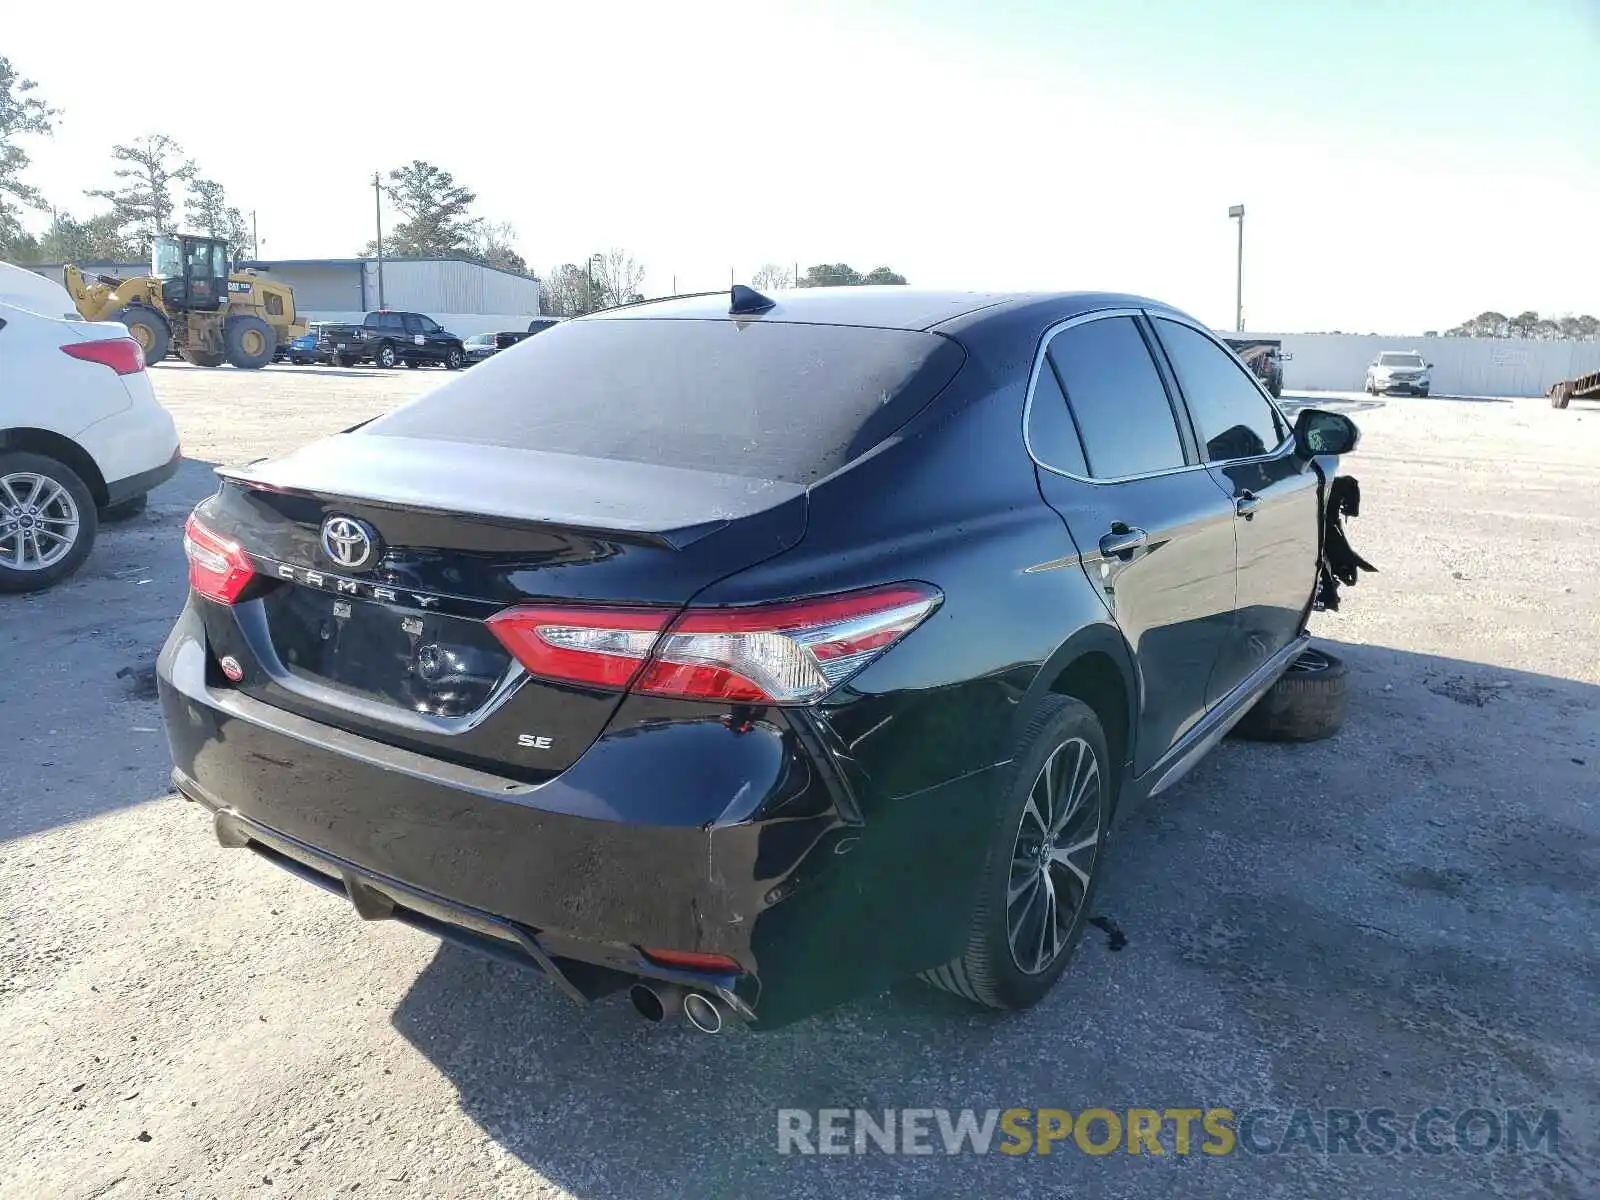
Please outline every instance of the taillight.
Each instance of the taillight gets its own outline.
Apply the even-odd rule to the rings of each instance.
[[[925,619],[941,601],[941,592],[927,585],[912,583],[777,604],[718,609],[687,609],[667,628],[670,610],[542,607],[511,608],[491,618],[487,624],[531,673],[550,678],[659,695],[764,704],[813,703],[866,666]]]
[[[141,347],[133,338],[119,338],[71,343],[59,347],[63,352],[72,357],[110,367],[119,376],[134,374],[144,370],[146,365]]]
[[[671,610],[544,607],[528,606],[505,610],[487,619],[487,626],[530,673],[547,678],[623,690],[633,679],[672,614]]]
[[[186,525],[183,544],[189,565],[189,583],[195,592],[224,604],[232,604],[255,574],[253,566],[238,544],[222,537],[205,526],[192,513]]]

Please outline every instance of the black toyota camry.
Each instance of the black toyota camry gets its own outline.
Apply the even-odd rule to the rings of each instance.
[[[394,919],[537,968],[577,1000],[627,990],[646,1017],[778,1025],[913,974],[993,1008],[1020,1008],[1040,999],[1064,967],[1089,915],[1113,818],[1174,781],[1252,709],[1309,737],[1332,731],[1338,663],[1308,650],[1304,624],[1318,589],[1328,485],[1357,432],[1345,416],[1306,410],[1293,428],[1241,363],[1201,325],[1163,304],[1116,294],[1016,296],[855,287],[761,294],[742,288],[567,320],[392,413],[282,457],[227,470],[185,531],[192,594],[159,659],[160,688],[179,792],[213,812],[216,836],[348,897],[361,917]]]

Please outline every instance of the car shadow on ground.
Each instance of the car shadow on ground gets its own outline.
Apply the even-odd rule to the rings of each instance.
[[[0,596],[0,655],[8,680],[27,680],[27,686],[0,689],[0,843],[148,800],[167,791],[170,766],[155,697],[153,668],[158,651],[185,600],[188,574],[181,543],[183,523],[195,504],[215,490],[214,463],[186,458],[175,476],[150,494],[147,510],[129,520],[102,526],[88,560],[73,577],[42,593]]]
[[[274,364],[277,368],[297,376],[345,378],[375,378],[390,375],[395,372],[374,369],[352,368],[322,368],[307,366],[295,366],[291,364]]]
[[[1122,825],[1097,908],[1127,934],[1125,950],[1091,928],[1067,977],[1039,1007],[1013,1017],[981,1012],[916,983],[773,1033],[707,1035],[642,1022],[622,995],[579,1009],[533,974],[444,945],[392,1015],[394,1027],[455,1085],[463,1109],[499,1147],[577,1197],[671,1194],[733,1195],[1092,1194],[1109,1196],[1305,1194],[1319,1180],[1407,1195],[1457,1195],[1466,1181],[1505,1194],[1581,1195],[1597,1177],[1595,1147],[1584,1129],[1594,1091],[1585,1069],[1600,1038],[1599,973],[1591,941],[1600,906],[1600,812],[1592,802],[1600,763],[1600,686],[1378,647],[1324,643],[1351,663],[1351,716],[1339,736],[1306,746],[1227,741],[1185,781]],[[1562,1110],[1588,1143],[1515,1156],[1235,1156],[1212,1161],[1170,1156],[1055,1156],[797,1157],[778,1153],[778,1109],[931,1108],[1323,1107],[1462,1110],[1476,1104]]]

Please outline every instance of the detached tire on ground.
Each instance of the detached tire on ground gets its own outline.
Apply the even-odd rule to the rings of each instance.
[[[167,357],[171,344],[171,329],[165,318],[153,309],[140,305],[128,305],[113,314],[109,319],[123,324],[128,328],[130,335],[140,344],[147,365],[158,363]]]
[[[1025,1009],[1041,999],[1064,971],[1085,930],[1103,868],[1115,774],[1100,721],[1087,705],[1066,696],[1051,696],[1024,733],[1013,761],[1012,772],[997,802],[991,838],[962,956],[921,976],[925,982],[987,1007],[1006,1010]]]
[[[1574,388],[1569,381],[1553,385],[1549,394],[1551,406],[1556,409],[1568,409]]]
[[[1300,654],[1285,673],[1233,728],[1234,735],[1251,740],[1312,741],[1331,737],[1343,726],[1348,706],[1348,671],[1344,661],[1323,650],[1311,647]]]
[[[241,315],[228,318],[224,324],[223,335],[226,359],[233,367],[241,369],[259,369],[271,362],[276,347],[276,338],[271,326],[261,318],[253,315]]]
[[[96,505],[87,485],[75,471],[55,459],[28,452],[0,452],[0,592],[34,592],[51,586],[75,572],[91,551],[98,526]]]

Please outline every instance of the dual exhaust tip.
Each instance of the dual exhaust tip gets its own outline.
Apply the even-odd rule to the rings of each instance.
[[[720,1033],[726,1024],[724,1004],[705,992],[690,990],[671,983],[647,983],[642,981],[633,985],[629,992],[632,1003],[641,1016],[652,1022],[660,1022],[670,1017],[682,1016],[695,1029],[708,1034]]]

